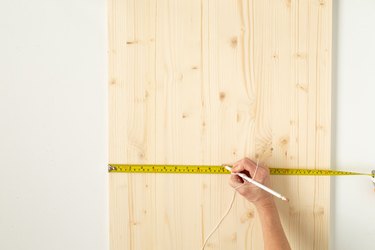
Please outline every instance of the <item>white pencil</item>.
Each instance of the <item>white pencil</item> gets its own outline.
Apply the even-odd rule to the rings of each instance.
[[[225,166],[225,168],[231,172],[231,173],[239,176],[246,181],[251,183],[267,192],[268,192],[273,195],[283,200],[284,201],[289,201],[288,199],[279,193],[271,189],[256,181],[250,178],[245,174],[244,173],[232,173],[232,172],[232,168],[229,166]]]

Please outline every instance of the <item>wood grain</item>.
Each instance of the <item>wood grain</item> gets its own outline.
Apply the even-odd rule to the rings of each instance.
[[[331,29],[332,1],[314,0],[285,1],[269,0],[236,1],[180,0],[109,0],[109,43],[110,159],[110,163],[205,164],[217,164],[230,163],[247,156],[274,167],[328,168],[330,163]],[[110,250],[127,249],[198,249],[226,210],[234,191],[228,185],[228,175],[120,174],[110,174]],[[290,204],[278,202],[281,219],[293,249],[328,249],[330,197],[329,177],[284,177],[272,177],[272,187],[290,198]],[[263,244],[259,221],[254,207],[238,195],[234,207],[205,249],[263,249]]]

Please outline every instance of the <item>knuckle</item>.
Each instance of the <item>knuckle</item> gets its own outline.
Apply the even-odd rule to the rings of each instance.
[[[237,192],[241,194],[242,195],[244,195],[246,192],[245,188],[241,187],[242,188],[237,189]]]
[[[234,182],[233,177],[230,177],[228,180],[228,182],[232,187],[233,185],[235,181]]]

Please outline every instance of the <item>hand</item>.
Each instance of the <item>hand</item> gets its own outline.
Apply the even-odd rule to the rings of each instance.
[[[266,206],[274,204],[272,195],[267,192],[244,180],[237,175],[232,175],[230,178],[230,185],[234,188],[238,187],[237,191],[257,207]],[[264,166],[258,166],[258,168],[256,163],[248,158],[245,158],[241,160],[234,163],[232,169],[232,173],[244,173],[254,180],[267,186],[270,184],[269,169]],[[239,186],[243,184],[244,185],[240,187]]]

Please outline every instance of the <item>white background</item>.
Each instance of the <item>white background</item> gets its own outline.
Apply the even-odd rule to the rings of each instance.
[[[0,249],[9,250],[29,249],[46,250],[107,250],[108,246],[107,145],[107,15],[106,0],[1,0],[0,11]],[[338,0],[334,2],[333,84],[333,135],[332,162],[334,168],[367,172],[375,168],[375,117],[375,0]],[[375,249],[375,196],[373,184],[365,177],[341,177],[332,179],[331,249]]]
[[[0,250],[104,250],[108,248],[107,127],[107,10],[106,0],[0,0],[0,211]]]
[[[347,170],[354,170],[368,172],[375,168],[375,32],[375,0],[334,0],[334,12],[333,75],[333,124],[332,158],[333,168]],[[331,234],[331,249],[343,250],[350,249],[370,250],[375,248],[375,197],[374,186],[366,177],[338,177],[333,179],[332,187]]]

